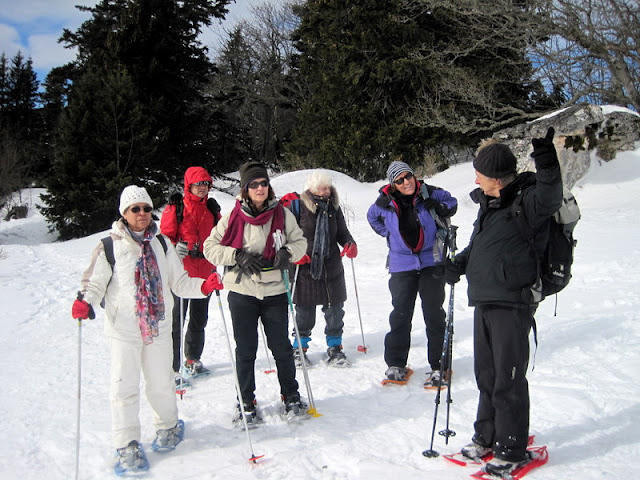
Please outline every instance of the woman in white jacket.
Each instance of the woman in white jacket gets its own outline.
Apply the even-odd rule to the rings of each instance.
[[[110,341],[111,353],[111,381],[110,395],[113,441],[117,454],[116,473],[148,469],[148,463],[140,443],[139,401],[140,395],[140,371],[144,375],[146,397],[153,411],[157,435],[152,445],[155,450],[172,450],[184,437],[184,425],[178,416],[172,365],[172,326],[165,313],[172,311],[173,301],[172,291],[180,297],[201,298],[222,287],[219,278],[215,273],[205,280],[188,277],[170,241],[161,242],[156,236],[158,229],[151,216],[153,203],[145,188],[132,185],[125,188],[121,194],[119,208],[122,218],[115,222],[110,233],[115,263],[109,264],[102,241],[94,250],[90,266],[83,274],[82,291],[73,305],[72,316],[77,319],[94,318],[93,306],[105,300],[105,332]]]

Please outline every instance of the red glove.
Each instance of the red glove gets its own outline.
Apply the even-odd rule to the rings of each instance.
[[[351,242],[345,245],[341,253],[341,256],[346,256],[351,259],[356,257],[358,253],[357,245],[355,243]]]
[[[79,291],[78,297],[74,302],[72,306],[72,318],[82,320],[87,319],[95,319],[95,314],[91,305],[84,301],[81,293]]]
[[[201,292],[205,295],[210,295],[213,291],[217,290],[221,290],[224,288],[220,277],[217,273],[212,273],[203,283],[201,287]]]
[[[308,256],[310,255],[305,254],[301,259],[294,263],[297,265],[303,265],[311,263],[311,258]]]

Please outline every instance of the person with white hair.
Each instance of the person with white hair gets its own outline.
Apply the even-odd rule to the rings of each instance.
[[[141,432],[139,416],[140,374],[144,375],[146,396],[153,412],[154,425],[157,433],[151,448],[161,451],[173,450],[184,436],[184,424],[178,417],[172,365],[172,323],[169,316],[173,306],[172,290],[179,297],[202,298],[223,287],[217,273],[213,273],[206,279],[189,277],[171,243],[164,237],[158,235],[158,227],[152,219],[153,202],[145,188],[132,185],[125,187],[120,197],[119,210],[122,217],[113,224],[110,234],[111,254],[107,255],[106,242],[100,241],[94,251],[89,268],[83,274],[82,289],[72,307],[72,317],[79,320],[95,317],[94,308],[104,298],[106,319],[104,323],[105,333],[109,339],[111,352],[110,374],[111,382],[110,389],[112,438],[116,453],[115,474],[124,474],[147,470],[149,465],[140,442]]]
[[[304,191],[300,196],[300,205],[298,222],[308,243],[307,252],[301,260],[297,262],[299,270],[293,300],[295,304],[297,322],[303,354],[300,359],[297,338],[293,344],[297,365],[309,361],[306,355],[311,339],[312,330],[316,322],[316,306],[321,305],[326,325],[324,330],[327,347],[326,361],[329,366],[343,367],[351,365],[343,352],[342,339],[343,331],[344,303],[346,299],[346,289],[342,257],[355,258],[357,254],[357,245],[348,229],[339,201],[338,194],[332,183],[332,178],[326,171],[316,170],[308,176]]]

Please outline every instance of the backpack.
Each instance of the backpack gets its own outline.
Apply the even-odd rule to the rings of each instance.
[[[535,300],[539,301],[550,295],[556,294],[568,285],[572,276],[571,271],[574,249],[577,243],[573,236],[573,231],[580,218],[580,211],[576,199],[568,189],[564,188],[562,206],[550,217],[549,237],[543,252],[537,252],[534,241],[535,233],[526,221],[522,212],[522,191],[517,194],[512,206],[512,211],[521,232],[536,255],[539,282],[531,288]]]
[[[103,245],[105,256],[113,272],[115,261],[113,242],[113,238],[109,235],[109,236],[102,238],[101,241]],[[162,234],[158,234],[156,237],[160,242],[162,246],[163,250],[166,256],[168,248],[165,238]],[[100,307],[105,308],[105,301],[104,296],[100,303]]]
[[[293,213],[295,217],[298,224],[300,220],[300,195],[296,192],[286,193],[280,200],[279,203],[283,206],[287,208]]]

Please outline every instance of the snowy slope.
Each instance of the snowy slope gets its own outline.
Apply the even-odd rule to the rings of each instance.
[[[468,471],[420,455],[429,444],[434,411],[434,393],[421,388],[426,365],[424,325],[419,313],[415,316],[409,364],[417,371],[407,387],[382,387],[379,382],[385,369],[382,348],[390,306],[385,263],[386,243],[369,228],[364,214],[383,183],[364,184],[332,171],[360,252],[355,264],[366,342],[369,348],[367,355],[355,351],[362,342],[349,263],[345,264],[349,297],[346,307],[344,349],[355,365],[347,370],[328,369],[320,362],[324,352],[323,319],[319,316],[309,357],[317,364],[309,373],[317,408],[324,416],[296,425],[283,424],[276,415],[267,416],[267,424],[251,433],[255,452],[266,456],[258,465],[251,465],[245,435],[229,425],[235,396],[226,342],[217,302],[212,300],[203,362],[213,370],[211,377],[198,382],[179,403],[180,415],[186,422],[186,439],[173,454],[148,453],[152,468],[146,479],[260,479],[309,478],[313,479],[468,478]],[[550,462],[528,478],[545,480],[631,478],[640,473],[640,443],[637,424],[640,419],[640,294],[637,287],[640,282],[640,148],[609,163],[594,162],[588,175],[573,189],[581,209],[573,282],[558,298],[557,316],[553,317],[554,299],[546,300],[537,313],[539,343],[534,370],[529,373],[531,396],[531,433],[549,447]],[[28,219],[0,223],[0,300],[3,310],[0,344],[2,399],[0,403],[0,478],[30,480],[74,478],[78,325],[70,316],[70,307],[92,249],[104,233],[77,240],[53,243],[42,216],[33,211]],[[99,310],[97,319],[82,326],[82,395],[80,479],[113,479],[108,396],[108,349],[102,330],[103,312]],[[466,304],[466,284],[464,279],[456,286],[453,399],[450,427],[458,433],[447,447],[437,434],[434,448],[442,453],[458,450],[471,436],[477,396],[472,367],[472,311]],[[448,189],[459,199],[459,246],[465,246],[477,211],[467,195],[474,187],[472,165],[463,163],[428,181]],[[261,344],[256,365],[258,402],[267,414],[275,412],[279,404],[277,378],[262,372],[269,367]],[[273,184],[278,195],[303,188],[306,170],[275,177]],[[154,434],[148,405],[142,401],[143,441],[147,450]],[[216,192],[224,213],[232,207],[234,199]],[[445,407],[442,403],[436,431],[443,428]],[[224,313],[230,321],[223,293]],[[302,374],[297,375],[304,395]]]

